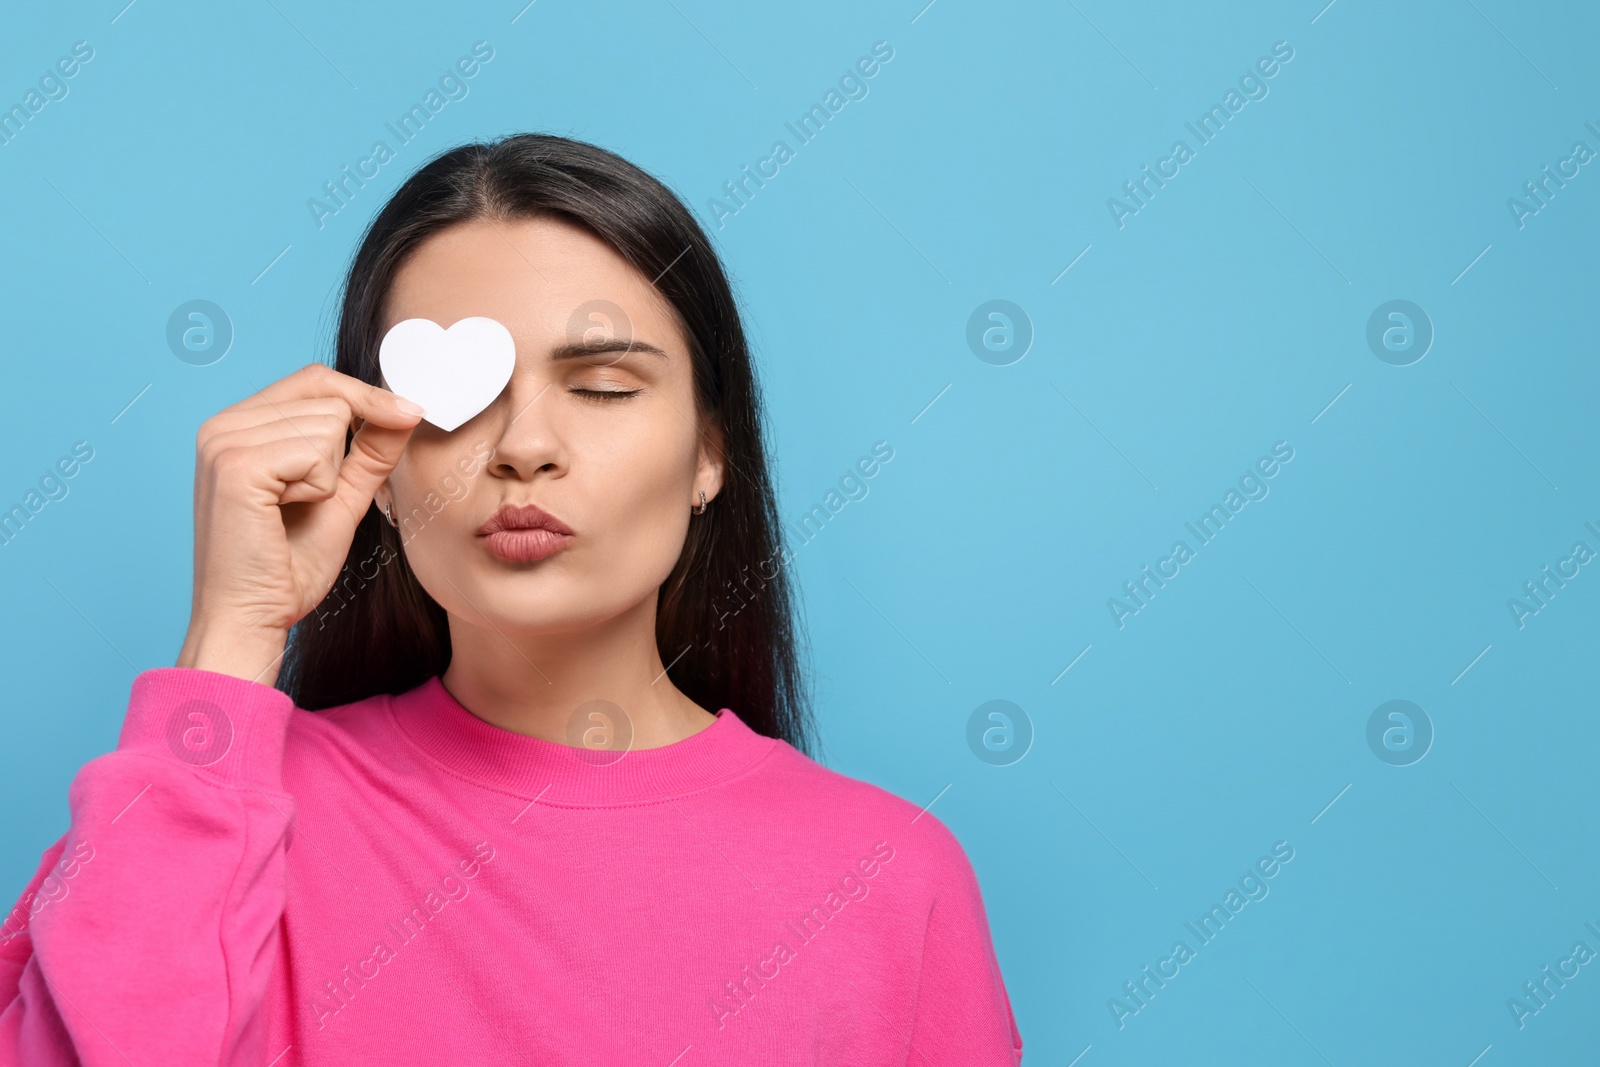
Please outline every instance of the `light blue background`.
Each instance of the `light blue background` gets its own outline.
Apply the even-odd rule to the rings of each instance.
[[[736,279],[768,392],[785,515],[797,519],[878,439],[896,456],[798,557],[828,762],[931,808],[958,833],[977,869],[1029,1063],[1546,1064],[1592,1062],[1600,1027],[1600,962],[1590,965],[1519,1031],[1506,1002],[1600,923],[1594,643],[1600,620],[1600,575],[1588,566],[1519,630],[1506,602],[1600,522],[1594,437],[1598,166],[1588,166],[1520,229],[1505,203],[1600,122],[1593,7],[1498,1],[1181,4],[811,3],[781,7],[685,1],[339,5],[273,0],[231,5],[118,0],[15,7],[0,38],[0,103],[12,104],[80,38],[96,55],[0,154],[0,310],[6,329],[0,506],[9,508],[78,439],[96,456],[0,555],[7,699],[0,770],[0,891],[11,901],[67,823],[66,786],[81,763],[113,747],[134,673],[174,661],[190,606],[192,441],[202,418],[331,349],[335,288],[369,214],[425,158],[462,141],[533,129],[592,139],[658,174],[702,215]],[[319,231],[305,203],[480,39],[496,56],[375,181]],[[1278,840],[1296,849],[1270,888],[1119,1031],[1106,1004]],[[1105,605],[1278,440],[1296,450],[1269,488],[1120,630]],[[1105,203],[1170,145],[1280,39],[1295,58],[1121,230]],[[706,205],[881,39],[895,58],[720,230]],[[163,339],[168,314],[195,297],[223,305],[238,331],[228,356],[206,368],[180,363]],[[1424,707],[1438,735],[1420,763],[1390,767],[1367,748],[1367,716],[1395,697]],[[1024,359],[1003,368],[978,359],[964,341],[969,314],[991,298],[1021,304],[1036,334]],[[1020,763],[990,767],[966,747],[968,714],[996,697],[1020,704],[1037,734]],[[1422,305],[1437,334],[1420,363],[1389,366],[1366,347],[1368,314],[1396,297]]]

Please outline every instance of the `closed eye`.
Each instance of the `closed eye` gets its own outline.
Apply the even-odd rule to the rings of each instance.
[[[600,390],[588,389],[573,387],[569,391],[582,397],[600,402],[626,398],[637,395],[642,390]]]

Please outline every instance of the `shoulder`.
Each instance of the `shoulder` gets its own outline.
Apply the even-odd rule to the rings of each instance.
[[[784,743],[778,743],[769,761],[768,778],[780,796],[796,797],[795,813],[802,813],[802,825],[827,834],[832,828],[858,840],[868,838],[881,862],[894,866],[934,890],[977,888],[972,865],[956,834],[929,809],[938,798],[936,790],[919,803],[872,783],[823,766]]]
[[[392,709],[393,697],[387,694],[378,694],[344,704],[312,711],[298,708],[290,718],[284,752],[286,774],[315,765],[333,763],[368,762],[371,758],[396,751]],[[383,756],[384,763],[391,757]]]
[[[388,712],[388,705],[392,698],[386,694],[379,694],[340,705],[313,710],[296,707],[298,713],[291,718],[290,732],[304,740],[323,738],[370,729],[373,724],[385,718]]]

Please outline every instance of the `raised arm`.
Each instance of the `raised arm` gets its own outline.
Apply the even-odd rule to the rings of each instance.
[[[292,838],[293,802],[282,790],[283,746],[294,703],[272,686],[290,629],[327,595],[348,554],[355,528],[403,451],[421,411],[387,391],[312,363],[207,419],[196,434],[194,594],[189,627],[175,667],[147,670],[136,676],[117,749],[85,764],[70,784],[71,829],[43,857],[39,871],[0,931],[0,1065],[129,1065],[262,1067],[283,1050],[264,1049],[265,1002],[277,957],[286,852]]]
[[[272,1058],[264,1047],[264,1006],[277,955],[278,926],[284,907],[284,864],[295,805],[281,788],[283,741],[293,706],[287,696],[265,685],[205,670],[161,667],[137,675],[117,749],[85,763],[70,785],[71,828],[44,856],[37,874],[0,929],[0,1064],[51,1067],[55,1065],[214,1064],[262,1067]]]

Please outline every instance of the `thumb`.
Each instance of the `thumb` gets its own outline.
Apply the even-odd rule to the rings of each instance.
[[[340,468],[338,488],[334,494],[350,507],[351,512],[359,517],[373,501],[377,489],[386,480],[403,453],[415,426],[404,428],[389,428],[365,420],[352,438],[350,449]]]

